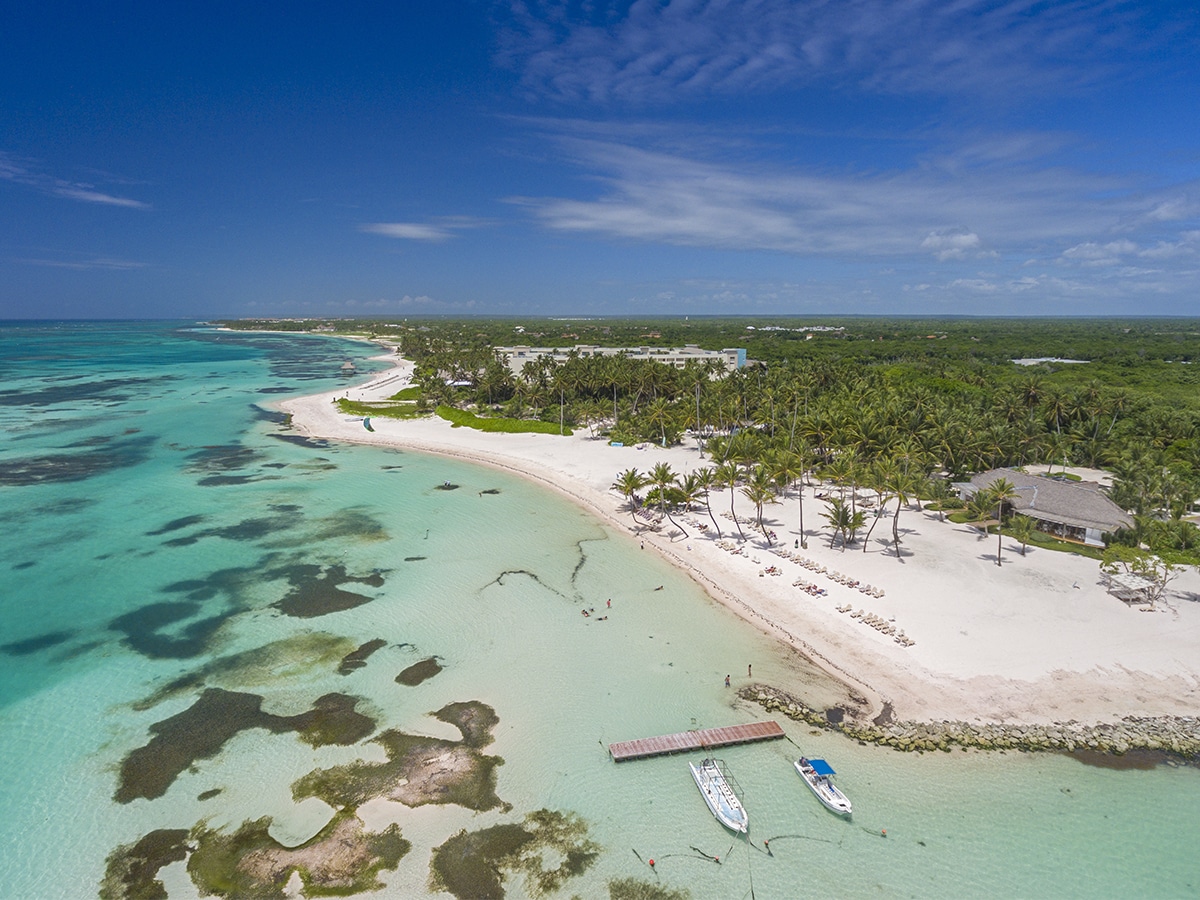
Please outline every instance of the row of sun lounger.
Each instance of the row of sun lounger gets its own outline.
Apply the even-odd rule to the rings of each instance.
[[[802,579],[798,579],[793,582],[793,586],[800,588],[814,597],[827,595],[827,591],[823,588]]]
[[[916,642],[905,635],[903,629],[897,629],[894,624],[873,613],[869,613],[861,609],[851,613],[851,618],[855,618],[886,635],[893,637],[894,641],[902,646],[909,647],[914,646]],[[848,613],[853,608],[849,603],[835,609],[840,613]]]
[[[817,574],[821,574],[834,581],[848,587],[856,589],[873,597],[881,598],[885,595],[883,589],[875,587],[838,572],[830,570],[807,557],[784,548],[779,548],[773,551],[777,555],[790,560]]]

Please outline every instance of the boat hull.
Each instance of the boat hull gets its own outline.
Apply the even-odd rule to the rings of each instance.
[[[693,777],[712,814],[726,827],[735,832],[744,834],[748,832],[748,815],[732,789],[726,776],[714,760],[705,759],[700,765],[688,763]]]
[[[828,777],[819,775],[809,767],[797,760],[793,764],[801,778],[821,803],[830,811],[841,816],[848,817],[852,816],[852,805],[848,798],[836,787]]]

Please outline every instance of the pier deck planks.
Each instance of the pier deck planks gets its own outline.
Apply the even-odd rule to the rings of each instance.
[[[674,753],[722,747],[737,744],[780,738],[785,735],[781,727],[775,720],[747,724],[691,731],[680,733],[613,743],[609,745],[610,755],[617,762]]]

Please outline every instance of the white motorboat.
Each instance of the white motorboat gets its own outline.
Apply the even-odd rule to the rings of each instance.
[[[797,771],[822,804],[832,812],[849,817],[852,813],[852,806],[850,801],[832,781],[832,776],[836,774],[830,765],[823,759],[808,759],[802,756],[794,764]]]
[[[700,764],[688,763],[699,789],[712,813],[723,825],[738,833],[748,833],[748,816],[735,790],[735,784],[722,762],[711,758],[706,758]]]

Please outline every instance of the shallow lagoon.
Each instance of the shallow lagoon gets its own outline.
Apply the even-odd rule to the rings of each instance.
[[[157,828],[234,827],[270,815],[274,835],[293,843],[317,833],[333,811],[317,798],[294,801],[291,784],[316,769],[387,758],[378,742],[311,745],[292,731],[242,730],[175,776],[160,798],[115,802],[123,760],[151,739],[151,727],[192,707],[206,687],[259,695],[267,716],[298,717],[331,691],[352,695],[375,726],[457,742],[461,732],[430,713],[465,700],[487,704],[499,720],[483,753],[498,756],[494,810],[373,800],[360,811],[375,829],[395,820],[414,848],[381,878],[393,896],[425,893],[433,850],[460,831],[516,822],[542,807],[579,815],[602,850],[583,874],[566,881],[558,895],[607,896],[610,881],[632,877],[707,897],[864,896],[1191,896],[1200,886],[1195,809],[1200,808],[1200,771],[1104,771],[1058,756],[962,753],[911,756],[857,744],[783,720],[790,740],[724,750],[723,757],[744,788],[754,845],[736,841],[710,817],[680,756],[614,765],[604,750],[612,740],[755,720],[763,713],[733,697],[751,662],[757,679],[786,687],[805,680],[821,702],[819,682],[803,662],[728,613],[668,566],[557,496],[498,472],[417,454],[298,441],[254,406],[278,392],[304,393],[336,386],[342,360],[370,355],[370,348],[330,339],[195,332],[169,325],[14,326],[3,331],[0,467],[16,461],[46,477],[0,488],[0,513],[5,524],[0,740],[7,773],[0,789],[0,893],[6,896],[84,896],[97,892],[109,851]],[[832,760],[857,812],[849,824],[824,812],[790,769],[797,746]],[[195,895],[182,862],[160,873],[172,896]],[[378,638],[386,642],[345,675],[337,672],[345,654]],[[432,658],[442,668],[413,685],[396,682],[401,672]],[[503,884],[510,897],[525,896],[531,883],[514,874]],[[136,437],[137,453],[94,454]],[[301,616],[285,601],[300,591],[308,602]]]

